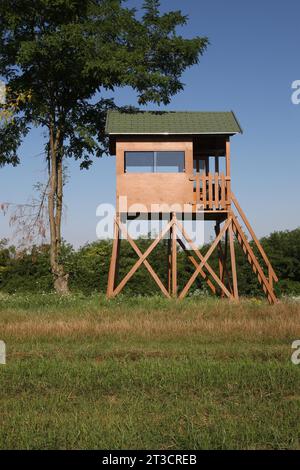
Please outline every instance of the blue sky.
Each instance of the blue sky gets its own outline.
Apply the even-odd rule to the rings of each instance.
[[[300,105],[293,105],[291,99],[293,80],[300,80],[299,54],[297,49],[300,42],[300,3],[295,0],[276,2],[269,0],[254,0],[250,1],[226,0],[194,1],[162,0],[162,10],[179,9],[190,17],[188,25],[180,30],[184,36],[207,35],[211,44],[198,65],[188,70],[183,77],[186,89],[173,98],[170,105],[160,109],[217,111],[234,110],[245,133],[232,139],[232,188],[259,237],[276,230],[293,229],[300,225],[299,209],[300,147]],[[64,220],[63,235],[65,239],[77,246],[96,239],[96,209],[99,203],[115,201],[115,158],[105,157],[95,161],[89,171],[79,170],[78,162],[67,161],[69,178],[65,191],[66,216]],[[40,130],[33,130],[22,147],[22,163],[16,168],[7,167],[0,170],[0,201],[23,203],[33,194],[32,185],[46,178],[45,162],[39,154],[42,150],[42,136]],[[125,88],[115,92],[116,102],[121,105],[127,104],[137,105],[136,96],[132,90]],[[7,217],[0,215],[0,239],[11,235]],[[136,0],[127,3],[139,7],[142,1]],[[144,109],[156,109],[152,104]]]

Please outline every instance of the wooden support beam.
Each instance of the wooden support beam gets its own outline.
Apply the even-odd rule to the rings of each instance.
[[[128,237],[128,242],[130,239],[133,244],[132,246],[140,258],[130,270],[120,283],[114,290],[112,296],[113,297],[120,293],[130,279],[140,266],[144,263],[146,267],[153,277],[159,286],[166,296],[166,297],[170,297],[168,292],[161,282],[158,277],[153,270],[146,259],[158,244],[163,237],[168,233],[170,229],[174,224],[174,220],[171,220],[162,231],[160,234],[148,248],[143,255],[135,243]],[[124,232],[125,227],[118,221],[119,228]],[[149,267],[151,268],[149,271]]]
[[[227,191],[227,209],[229,209],[231,205],[231,161],[230,142],[230,137],[227,137],[226,144],[226,165]]]
[[[120,238],[119,227],[117,222],[118,218],[116,218],[114,224],[114,236],[113,243],[112,252],[108,277],[107,293],[107,297],[110,298],[113,296],[113,292],[115,287],[118,262],[119,255],[118,257],[118,255],[120,242]]]
[[[168,293],[171,294],[171,284],[172,274],[171,265],[172,261],[171,254],[171,231],[170,229],[170,234],[168,238],[167,245],[167,271]]]
[[[148,271],[155,281],[158,286],[164,294],[165,296],[169,298],[170,297],[169,292],[168,292],[158,276],[153,269],[149,262],[145,259],[144,264]],[[124,225],[120,224],[119,223],[119,227],[122,232],[123,232],[124,236],[128,241],[136,253],[139,257],[142,257],[143,255],[139,248],[130,236],[127,231]]]
[[[176,217],[176,213],[172,213],[172,221],[174,222],[171,228],[172,240],[172,294],[174,297],[177,296],[177,241],[176,226],[176,222],[177,218]]]
[[[229,273],[227,265],[228,242],[228,241],[228,229],[225,234],[224,248],[224,252],[222,247],[221,240],[218,246],[219,250],[219,263],[220,277],[221,281],[225,284],[225,274],[226,276],[229,290],[233,295],[233,290]],[[217,237],[220,232],[220,225],[218,229],[219,222],[215,229],[216,235]],[[222,290],[221,295],[221,297],[224,297],[224,293]]]
[[[268,277],[270,285],[270,286],[273,290],[274,285],[273,284],[273,274],[274,272],[272,267],[270,263],[268,266]],[[278,279],[276,275],[277,281]],[[277,283],[276,279],[275,280]]]
[[[189,255],[185,245],[182,240],[178,238],[177,240],[179,244],[191,262],[196,268],[198,267],[198,263],[194,257],[190,254]],[[203,279],[204,280],[205,280],[207,284],[213,293],[214,294],[216,294],[216,288],[202,269],[201,268],[200,274]]]
[[[233,286],[233,291],[234,299],[237,300],[239,299],[238,288],[237,276],[236,265],[235,249],[234,244],[234,238],[232,224],[232,220],[231,222],[228,229],[229,233],[230,253],[231,257],[231,267]]]
[[[231,177],[231,161],[230,144],[230,137],[228,137],[226,141],[226,177]]]
[[[222,249],[221,240],[218,245],[218,256],[219,272],[219,276],[221,280],[223,279],[224,265],[223,251]],[[215,232],[216,236],[218,236],[220,232],[220,222],[217,222],[215,228]]]
[[[226,273],[228,285],[228,287],[231,293],[233,294],[233,290],[227,264],[228,254],[228,229],[225,234],[225,240],[224,245],[225,243],[224,252],[224,268],[222,281],[224,282],[225,280],[225,273]],[[223,292],[222,295],[224,296]]]

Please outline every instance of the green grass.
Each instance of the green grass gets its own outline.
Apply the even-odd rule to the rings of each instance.
[[[41,296],[29,295],[1,295],[0,300],[0,338],[7,343],[7,365],[0,366],[0,449],[267,449],[300,449],[300,367],[291,363],[291,342],[300,338],[300,303],[286,302],[270,307],[264,301],[250,300],[235,304],[208,298],[191,298],[183,302],[169,301],[159,298],[120,298],[110,301],[98,296],[87,297],[75,295],[62,299],[50,294]]]

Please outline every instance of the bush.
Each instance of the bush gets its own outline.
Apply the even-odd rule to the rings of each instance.
[[[53,291],[53,285],[49,261],[49,245],[35,246],[30,250],[17,251],[15,247],[9,246],[7,240],[1,240],[0,245],[0,290],[7,293],[22,292],[49,292]],[[95,292],[105,293],[106,289],[112,246],[111,240],[104,240],[84,245],[76,251],[71,245],[64,243],[61,255],[62,261],[70,277],[70,286],[73,291],[81,292],[86,295]],[[300,295],[300,228],[292,231],[275,232],[268,237],[263,238],[261,242],[280,280],[276,288],[277,294],[292,295],[296,296]],[[236,253],[239,290],[240,294],[253,297],[264,295],[240,247],[236,243]],[[130,296],[135,295],[145,296],[158,294],[158,287],[143,265],[135,274],[125,287],[124,292]],[[167,285],[167,273],[168,253],[167,242],[163,241],[155,249],[148,260],[165,285]],[[122,240],[119,273],[119,279],[123,278],[138,258],[134,251],[126,240]],[[178,282],[180,291],[195,269],[182,250],[178,255]],[[199,275],[191,291],[191,295],[207,294],[207,287]],[[141,239],[136,242],[143,253],[152,241]],[[218,272],[217,252],[215,251],[208,263]],[[203,252],[208,249],[209,245],[203,248]]]

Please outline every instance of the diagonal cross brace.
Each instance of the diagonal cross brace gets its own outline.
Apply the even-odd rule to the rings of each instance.
[[[195,267],[199,266],[198,265],[198,263],[196,260],[192,255],[188,255],[187,252],[186,247],[182,240],[178,238],[178,242],[181,247],[187,255],[190,260],[194,266]],[[210,288],[213,293],[216,294],[216,289],[215,287],[206,274],[202,269],[200,272],[200,274]],[[201,262],[201,257],[200,260]]]
[[[153,275],[153,272],[156,278],[154,276],[155,281],[159,281],[158,285],[161,289],[162,284],[158,277],[155,273],[146,259],[158,244],[161,240],[175,223],[176,222],[172,219],[166,226],[159,235],[147,249],[143,255],[136,245],[131,239],[133,245],[131,245],[139,256],[139,259],[119,284],[114,290],[111,297],[114,297],[120,293],[120,292],[140,266],[144,263],[149,272]],[[124,226],[119,222],[118,223],[120,230],[124,230]],[[169,298],[169,294],[166,290],[165,294]],[[150,266],[150,272],[149,270]]]
[[[182,225],[177,221],[176,223],[178,227],[181,231],[184,236],[201,261],[200,263],[182,291],[178,297],[182,300],[185,296],[203,267],[205,267],[226,295],[229,299],[235,299],[208,263],[208,260],[226,231],[232,222],[232,218],[229,218],[221,230],[219,234],[205,256],[203,256],[194,244],[189,238],[186,233]]]
[[[157,275],[152,267],[146,258],[143,262],[148,271],[166,297],[170,298],[171,297],[167,290],[161,281],[158,275]],[[121,231],[127,239],[129,243],[139,257],[140,259],[143,255],[142,252],[128,233],[128,232],[123,224],[121,224],[119,220],[116,220],[117,224]]]

